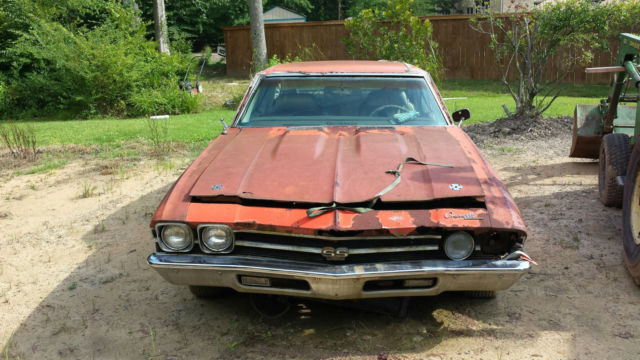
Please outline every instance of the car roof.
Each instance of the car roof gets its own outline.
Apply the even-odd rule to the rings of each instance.
[[[281,64],[273,66],[264,70],[261,74],[269,75],[287,73],[300,73],[319,74],[334,73],[357,74],[393,74],[416,75],[425,75],[424,71],[412,65],[400,62],[392,61],[377,61],[355,60],[337,60],[333,61],[324,61],[294,62]]]

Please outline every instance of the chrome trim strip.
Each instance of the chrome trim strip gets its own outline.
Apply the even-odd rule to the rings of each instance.
[[[268,249],[279,250],[292,251],[310,253],[317,254],[321,254],[322,248],[291,245],[255,242],[251,241],[238,240],[234,243],[238,246],[251,247]]]
[[[148,263],[168,282],[179,285],[216,286],[232,288],[240,292],[274,294],[329,299],[347,299],[404,296],[421,296],[436,295],[445,291],[461,291],[506,290],[531,268],[530,262],[515,260],[466,260],[462,261],[440,260],[431,260],[359,264],[317,264],[287,260],[245,256],[219,256],[188,254],[176,254],[154,253],[147,258]],[[394,280],[423,279],[428,277],[436,279],[435,285],[423,288],[399,289],[368,291],[362,290],[366,281],[379,280]],[[286,288],[245,286],[239,282],[240,275],[285,279],[305,280],[309,285],[311,290],[301,290]]]
[[[429,234],[421,235],[393,236],[356,236],[348,237],[311,235],[299,234],[276,232],[253,230],[234,230],[235,235],[236,234],[244,233],[261,234],[283,236],[327,240],[333,241],[350,240],[389,240],[412,239],[441,239],[442,235],[433,235]]]
[[[414,246],[394,247],[367,248],[349,249],[349,255],[380,253],[406,252],[417,251],[437,251],[440,247],[437,245],[418,245]]]
[[[318,254],[322,254],[322,248],[318,247],[314,247],[291,245],[256,242],[252,241],[236,240],[234,245],[239,246],[290,251]],[[383,247],[377,248],[362,248],[348,249],[349,255],[354,255],[378,253],[407,252],[416,251],[432,251],[440,249],[438,245],[417,245],[415,246]]]

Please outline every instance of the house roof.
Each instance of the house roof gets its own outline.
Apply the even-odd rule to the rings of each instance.
[[[293,21],[299,21],[306,22],[306,16],[294,11],[281,6],[276,6],[268,10],[263,13],[265,23],[274,22],[280,22],[284,21],[288,22]]]

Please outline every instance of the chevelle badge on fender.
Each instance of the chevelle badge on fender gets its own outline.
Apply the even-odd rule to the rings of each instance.
[[[510,194],[472,141],[454,122],[470,118],[466,109],[450,114],[429,74],[413,66],[398,62],[374,61],[322,61],[276,65],[254,76],[231,126],[213,141],[176,182],[152,217],[151,228],[156,248],[147,261],[162,277],[173,284],[188,285],[196,296],[212,295],[219,289],[230,288],[240,292],[331,299],[346,299],[435,295],[445,291],[465,291],[490,297],[497,290],[507,289],[530,269],[530,258],[522,251],[527,229]]]

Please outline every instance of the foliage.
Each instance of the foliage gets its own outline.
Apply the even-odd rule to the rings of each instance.
[[[445,15],[448,14],[453,14],[457,12],[457,11],[456,7],[459,2],[459,0],[433,0],[433,8],[436,13]]]
[[[584,0],[567,0],[532,9],[521,9],[516,13],[509,15],[499,15],[489,12],[484,18],[476,19],[472,26],[478,31],[489,35],[490,45],[496,58],[502,73],[502,81],[513,98],[516,104],[515,116],[537,116],[546,111],[560,93],[559,83],[573,67],[587,65],[593,58],[593,51],[597,49],[606,49],[609,45],[610,37],[624,28],[634,25],[640,11],[640,1],[634,0],[624,3],[614,2],[605,4]],[[559,54],[561,69],[550,82],[544,80],[545,71],[554,54]],[[517,86],[512,85],[509,80],[517,78]]]
[[[297,56],[296,56],[292,58],[292,54],[288,54],[282,59],[280,59],[277,54],[275,54],[270,58],[268,60],[268,65],[269,67],[281,64],[294,62],[298,62],[303,61]]]
[[[363,10],[370,9],[386,9],[387,4],[387,0],[347,0],[347,15],[351,17],[357,17]],[[415,0],[411,6],[414,16],[427,16],[436,14],[436,8],[443,8],[442,3],[449,1],[454,1],[454,3],[459,0]]]
[[[195,49],[200,49],[206,45],[215,45],[224,43],[223,28],[227,26],[245,25],[249,24],[248,0],[173,0],[165,2],[169,32],[171,43],[177,39],[186,39],[192,42]],[[264,11],[276,6],[281,6],[303,14],[310,14],[313,8],[310,0],[268,0],[263,3]],[[153,13],[153,0],[137,0],[145,22],[150,24],[147,30],[147,36],[151,37],[153,33],[152,25]]]
[[[192,96],[177,90],[178,77],[186,67],[186,57],[178,53],[173,56],[158,54],[154,43],[145,39],[143,27],[138,25],[137,15],[131,7],[123,7],[119,0],[99,2],[87,0],[67,0],[67,12],[60,10],[61,2],[54,2],[47,12],[37,7],[50,2],[23,0],[8,0],[15,4],[20,3],[29,5],[13,7],[0,6],[3,19],[25,16],[29,23],[26,28],[5,29],[0,35],[9,45],[3,52],[5,63],[0,65],[0,69],[4,74],[7,95],[4,113],[12,116],[21,115],[63,114],[74,117],[86,117],[100,115],[128,116],[161,113],[174,113],[196,111],[197,103]],[[47,13],[42,18],[34,14]],[[10,26],[14,23],[4,22]]]
[[[1,114],[7,110],[8,104],[8,92],[7,87],[2,78],[0,72],[0,114]]]
[[[356,17],[345,21],[345,25],[350,32],[349,37],[343,40],[350,55],[360,59],[379,59],[403,61],[417,66],[429,72],[436,82],[440,78],[441,68],[437,53],[437,43],[433,40],[431,23],[427,20],[421,20],[412,13],[413,0],[387,0],[387,6],[385,10],[377,9],[365,9]]]

